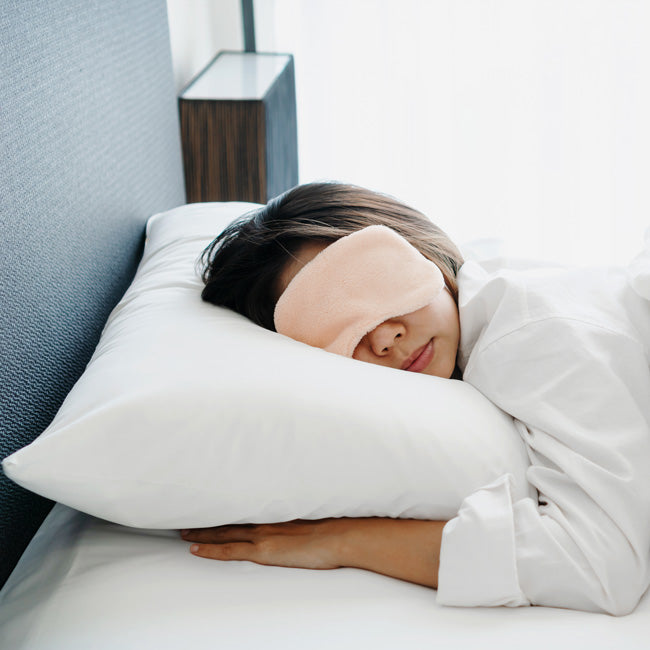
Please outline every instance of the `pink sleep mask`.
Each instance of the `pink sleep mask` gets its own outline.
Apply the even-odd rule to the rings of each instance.
[[[277,332],[304,343],[351,358],[360,340],[369,332],[386,320],[415,311],[431,303],[445,286],[443,274],[437,266],[426,258],[404,238],[388,227],[375,224],[343,237],[329,245],[296,274],[280,297],[275,307],[274,320]]]

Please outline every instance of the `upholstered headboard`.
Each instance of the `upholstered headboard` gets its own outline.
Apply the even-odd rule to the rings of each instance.
[[[165,0],[8,0],[0,13],[0,239],[2,243],[0,295],[0,392],[0,450],[3,457],[33,440],[48,424],[92,354],[107,315],[128,286],[139,260],[145,221],[151,214],[185,203],[176,98],[174,90]],[[52,504],[14,485],[3,474],[0,478],[0,585],[4,582]]]

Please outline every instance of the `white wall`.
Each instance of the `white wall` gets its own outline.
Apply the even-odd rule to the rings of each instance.
[[[243,36],[240,4],[240,0],[167,0],[172,55],[177,93],[221,50],[243,50]]]
[[[296,69],[300,182],[322,179],[344,180],[392,194],[426,213],[460,243],[483,237],[501,239],[504,253],[579,263],[624,263],[641,248],[641,236],[650,218],[650,0],[323,0],[255,0],[257,50],[294,53]],[[244,49],[239,0],[168,0],[176,83],[179,90],[219,49]]]
[[[506,253],[581,263],[624,263],[641,248],[643,229],[650,224],[650,6],[649,0],[256,0],[257,49],[292,52],[295,57],[298,110],[300,182],[329,178],[348,181],[395,195],[426,213],[459,242],[482,237],[504,239]]]

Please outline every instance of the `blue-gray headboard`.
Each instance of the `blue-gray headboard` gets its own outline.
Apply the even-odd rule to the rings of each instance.
[[[106,317],[130,282],[139,259],[145,221],[151,214],[185,203],[176,98],[174,88],[165,0],[4,0],[0,14],[0,288],[0,452],[3,457],[33,440],[48,424],[93,352]],[[52,504],[16,486],[0,475],[0,586],[5,580]]]

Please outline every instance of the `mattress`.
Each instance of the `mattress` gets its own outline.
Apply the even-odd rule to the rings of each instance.
[[[606,615],[540,607],[508,608],[454,608],[437,606],[435,590],[357,569],[342,569],[323,571],[263,566],[248,562],[217,562],[192,556],[177,532],[131,528],[110,523],[57,504],[45,521],[0,594],[0,647],[15,650],[94,650],[150,648],[176,650],[180,647],[226,647],[230,649],[317,648],[372,648],[377,650],[401,648],[490,648],[526,650],[559,647],[599,649],[618,647],[628,650],[647,649],[650,644],[650,594],[646,594],[633,614],[619,618]]]

